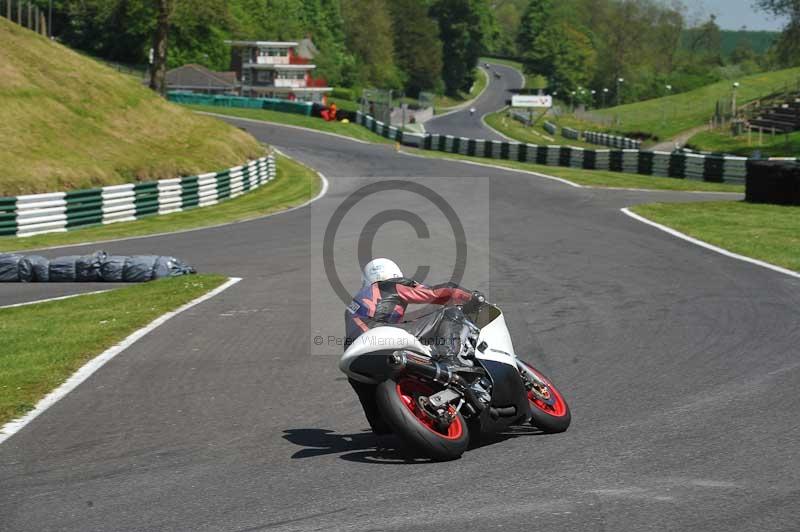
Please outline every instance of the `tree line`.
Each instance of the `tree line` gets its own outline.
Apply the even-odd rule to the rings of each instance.
[[[495,10],[502,37],[496,42],[498,54],[521,59],[528,73],[544,75],[548,80],[550,90],[576,102],[600,104],[604,99],[608,105],[620,101],[635,101],[693,89],[723,79],[730,79],[764,70],[800,65],[800,3],[796,0],[757,0],[757,6],[776,15],[789,15],[791,21],[772,48],[765,53],[756,52],[746,32],[739,32],[733,51],[723,55],[722,33],[713,15],[702,21],[692,21],[684,4],[676,0],[496,0]]]
[[[159,15],[168,17],[169,32],[166,51],[166,66],[170,68],[194,62],[220,71],[230,67],[230,50],[223,42],[227,39],[242,39],[295,41],[309,36],[321,52],[315,59],[317,74],[333,86],[393,88],[415,97],[421,90],[455,95],[470,88],[474,81],[474,68],[481,53],[491,49],[499,31],[490,0],[55,0],[54,34],[64,43],[108,60],[124,63],[145,64],[154,41]],[[44,5],[48,0],[36,0]]]
[[[230,52],[225,39],[296,40],[310,36],[321,52],[315,59],[317,74],[334,86],[394,89],[416,97],[421,90],[454,95],[468,90],[474,82],[475,66],[481,53],[522,60],[527,72],[545,76],[549,90],[565,97],[575,91],[574,101],[599,102],[633,101],[696,88],[713,82],[771,68],[800,64],[800,2],[796,0],[753,0],[763,11],[790,18],[786,29],[768,53],[756,52],[747,38],[739,38],[732,52],[722,54],[722,33],[713,16],[694,23],[680,0],[54,0],[54,34],[64,43],[106,59],[123,63],[146,64],[159,21],[167,23],[166,64],[169,68],[195,62],[220,71],[230,67]],[[33,0],[44,8],[49,0]]]

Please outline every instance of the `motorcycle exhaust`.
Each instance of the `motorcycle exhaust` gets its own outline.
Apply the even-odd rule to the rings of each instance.
[[[444,385],[451,385],[464,395],[470,404],[479,412],[485,409],[487,405],[479,400],[475,392],[461,376],[453,373],[450,367],[409,351],[396,351],[388,356],[387,362],[390,368],[396,373],[405,372],[429,379]]]
[[[388,356],[388,364],[393,371],[398,372],[404,371],[421,376],[442,384],[450,384],[457,375],[454,375],[449,367],[412,352],[406,351],[396,351]]]

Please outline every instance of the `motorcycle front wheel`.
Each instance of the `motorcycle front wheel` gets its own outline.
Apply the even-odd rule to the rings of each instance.
[[[520,371],[526,374],[527,379],[534,383],[534,387],[527,392],[531,413],[531,425],[546,433],[558,433],[566,431],[571,421],[571,412],[562,395],[547,377],[531,365],[517,358],[519,365]]]
[[[445,461],[459,458],[467,448],[469,443],[469,436],[466,422],[459,412],[451,411],[453,418],[447,427],[440,426],[419,404],[419,397],[427,397],[439,392],[430,385],[409,377],[400,377],[396,380],[388,379],[377,386],[376,399],[380,412],[395,434],[408,445],[431,459],[438,461]]]

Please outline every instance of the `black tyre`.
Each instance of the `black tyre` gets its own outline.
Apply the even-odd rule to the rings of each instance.
[[[518,359],[520,371],[538,379],[544,386],[540,386],[535,390],[528,391],[528,399],[531,410],[531,419],[530,424],[546,433],[558,433],[566,431],[571,421],[571,413],[568,405],[562,395],[547,377],[530,364]]]
[[[400,377],[396,380],[388,379],[377,386],[376,399],[380,412],[395,434],[408,445],[431,459],[439,461],[458,459],[467,448],[469,443],[469,434],[466,422],[460,413],[455,413],[454,419],[446,429],[440,429],[418,404],[417,399],[421,396],[430,396],[438,391],[430,385],[411,378]]]

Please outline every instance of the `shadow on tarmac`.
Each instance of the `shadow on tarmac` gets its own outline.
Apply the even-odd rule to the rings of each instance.
[[[406,446],[395,435],[376,435],[369,430],[350,434],[339,434],[329,429],[303,428],[285,430],[283,438],[292,443],[303,448],[292,455],[291,459],[302,459],[337,454],[343,460],[365,463],[391,465],[432,463],[430,459],[422,457]],[[544,433],[532,427],[513,427],[501,433],[480,435],[479,440],[470,442],[470,450],[499,443],[516,437],[545,435]]]

